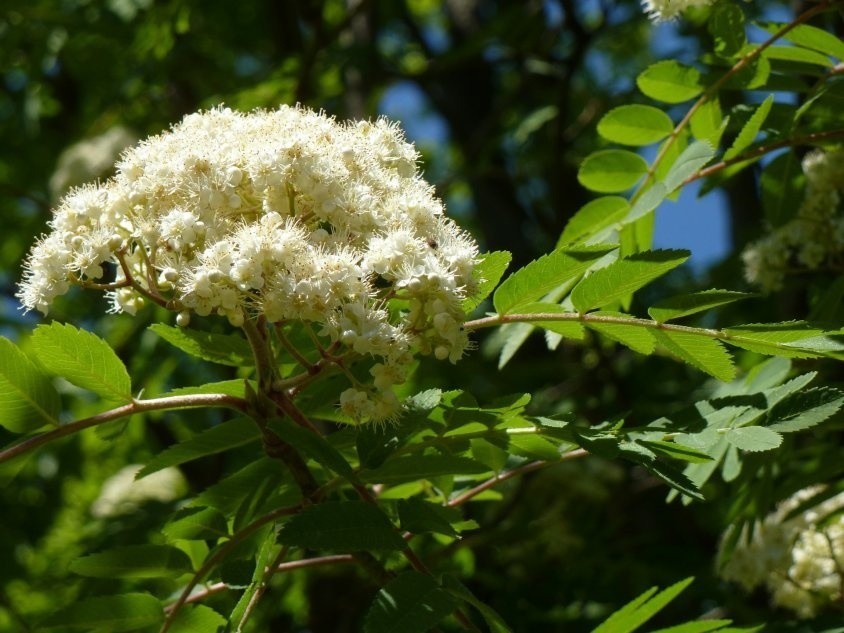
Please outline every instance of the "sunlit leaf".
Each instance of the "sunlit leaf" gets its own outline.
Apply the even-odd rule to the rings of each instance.
[[[35,330],[31,339],[33,349],[42,365],[49,371],[84,389],[89,390],[108,400],[127,402],[132,399],[131,380],[125,366],[108,343],[94,334],[67,324],[54,323],[47,325],[39,325]]]

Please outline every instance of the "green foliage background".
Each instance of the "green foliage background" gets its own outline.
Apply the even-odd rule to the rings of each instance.
[[[436,116],[447,128],[447,140],[421,146],[426,173],[453,215],[479,239],[484,249],[512,251],[515,269],[554,247],[569,217],[592,197],[577,181],[582,158],[603,146],[595,125],[613,107],[642,99],[630,79],[655,60],[652,40],[659,32],[642,16],[638,2],[400,0],[258,1],[238,4],[192,0],[7,0],[0,11],[0,63],[6,88],[0,95],[0,217],[4,221],[0,253],[0,332],[15,339],[39,320],[17,311],[13,294],[24,254],[47,220],[52,201],[48,183],[60,153],[73,143],[123,124],[139,138],[162,131],[189,112],[223,103],[241,109],[301,103],[343,118],[374,117],[387,89],[407,81],[421,91],[425,116]],[[744,596],[716,578],[713,561],[718,537],[735,499],[758,503],[716,478],[703,490],[714,502],[665,505],[666,486],[640,466],[590,456],[500,485],[501,503],[474,503],[466,512],[479,526],[438,556],[517,631],[588,630],[608,614],[652,585],[666,586],[690,574],[699,579],[667,613],[666,620],[713,611],[746,624],[781,619],[769,610],[765,595]],[[0,630],[29,630],[27,624],[81,597],[106,591],[115,580],[81,580],[69,571],[70,562],[85,553],[140,542],[162,542],[158,528],[173,506],[149,502],[133,514],[106,521],[89,514],[103,481],[127,463],[141,463],[222,417],[173,412],[144,415],[44,448],[21,465],[17,479],[6,467],[0,497]],[[597,339],[548,351],[538,334],[499,372],[494,340],[478,334],[481,349],[451,368],[423,361],[409,391],[460,386],[484,404],[503,394],[532,392],[531,413],[567,412],[596,424],[622,415],[641,425],[709,394],[708,376],[661,357],[644,358]],[[92,293],[73,292],[57,304],[50,318],[102,333],[129,365],[133,385],[151,396],[177,386],[238,377],[230,367],[195,364],[144,328],[167,313],[101,318],[104,302]],[[279,576],[251,631],[355,631],[377,588],[349,566]],[[744,291],[737,252],[761,231],[762,211],[752,170],[741,173],[728,190],[734,254],[699,279],[683,268],[637,295],[634,311],[676,291],[720,287]],[[774,297],[732,304],[718,312],[719,323],[777,321],[808,314],[830,280],[819,274]],[[841,444],[840,416],[814,434],[827,452],[813,450],[802,439],[789,448],[794,463],[777,462],[777,456],[759,455],[760,469],[769,473],[771,485],[811,479],[823,468],[836,475],[829,451]],[[243,455],[212,455],[182,467],[192,493],[246,464]],[[676,56],[691,59],[709,34],[693,17],[677,26]],[[76,398],[73,418],[93,414],[101,404]],[[839,384],[842,370],[824,364],[824,384]],[[177,588],[169,579],[149,583],[159,595]],[[771,494],[754,509],[763,514],[780,494]],[[739,366],[750,367],[757,356],[737,356]],[[797,361],[803,370],[818,369],[808,361]],[[14,438],[0,429],[0,445]],[[658,213],[678,213],[669,202]],[[752,15],[762,2],[744,7]]]

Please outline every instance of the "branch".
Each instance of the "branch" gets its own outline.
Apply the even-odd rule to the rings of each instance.
[[[325,566],[334,564],[351,563],[355,562],[354,556],[347,554],[341,554],[339,555],[329,555],[287,562],[278,564],[274,569],[274,574],[312,567]],[[212,595],[232,589],[230,586],[222,582],[210,585],[201,591],[193,593],[185,600],[184,604],[189,604],[199,602]],[[165,611],[169,613],[173,605],[165,607]]]
[[[791,147],[811,144],[823,140],[844,137],[844,128],[815,133],[802,136],[779,140],[768,144],[763,144],[739,154],[729,159],[718,162],[700,170],[684,180],[680,186],[683,186],[701,178],[707,177],[732,165],[755,159],[775,150],[785,147]]]
[[[657,169],[682,131],[688,126],[695,113],[707,102],[713,97],[728,80],[741,71],[757,58],[768,48],[790,31],[820,13],[824,12],[832,7],[834,0],[825,0],[797,17],[791,22],[785,25],[769,38],[736,63],[714,83],[708,87],[690,109],[668,137],[652,163],[649,167],[642,182],[637,188],[630,200],[631,205],[637,201],[645,192],[648,185],[653,178]]]
[[[241,398],[225,394],[193,394],[189,395],[163,397],[145,400],[136,400],[111,410],[80,420],[60,426],[54,429],[29,438],[0,451],[0,463],[4,462],[50,442],[55,439],[67,436],[88,428],[143,412],[167,409],[203,407],[228,407],[242,412],[247,409],[247,402]]]
[[[166,616],[159,633],[167,633],[181,607],[188,602],[191,593],[196,586],[234,547],[247,538],[263,526],[283,516],[297,513],[302,509],[302,503],[277,509],[260,517],[231,536],[229,540],[210,555],[199,569],[194,574],[175,603],[165,608]]]
[[[525,474],[539,470],[551,465],[559,463],[559,461],[550,461],[538,460],[498,474],[452,499],[445,505],[448,507],[458,507],[469,501],[476,496],[506,480]],[[587,456],[588,452],[582,448],[578,448],[561,456],[560,461],[565,461]]]

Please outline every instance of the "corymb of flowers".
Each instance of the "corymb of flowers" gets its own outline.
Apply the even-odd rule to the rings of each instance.
[[[261,319],[271,324],[303,323],[333,349],[373,361],[365,384],[348,374],[353,386],[341,394],[341,409],[355,419],[387,420],[396,416],[400,407],[392,387],[405,381],[408,366],[416,353],[457,362],[468,346],[462,302],[477,291],[478,280],[472,277],[478,254],[477,244],[442,213],[444,208],[418,170],[418,154],[397,126],[384,120],[343,123],[302,107],[282,107],[277,110],[240,113],[224,107],[190,115],[171,129],[124,152],[112,180],[75,189],[60,202],[50,222],[51,232],[41,237],[30,252],[18,296],[25,308],[47,312],[53,300],[76,285],[108,291],[113,311],[133,314],[149,300],[178,313],[176,323],[186,327],[192,316],[223,315],[234,327]]]

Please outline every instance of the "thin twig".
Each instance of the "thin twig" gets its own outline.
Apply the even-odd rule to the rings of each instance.
[[[166,616],[159,633],[167,633],[181,607],[187,603],[191,593],[196,586],[234,547],[265,525],[283,516],[294,514],[301,510],[302,503],[277,509],[260,517],[231,536],[229,540],[210,555],[199,569],[194,574],[175,603],[165,608]]]
[[[167,409],[203,407],[225,407],[245,412],[247,405],[244,399],[226,394],[190,394],[192,395],[173,396],[144,400],[133,400],[129,403],[108,411],[70,423],[62,425],[54,429],[29,438],[0,451],[0,463],[37,448],[54,440],[101,424],[143,412]]]
[[[502,482],[515,477],[542,469],[546,467],[559,463],[559,461],[551,461],[537,460],[510,470],[502,472],[496,475],[476,486],[464,492],[447,502],[447,507],[459,507],[478,495]],[[582,448],[578,448],[561,456],[560,462],[587,456],[588,452]]]

